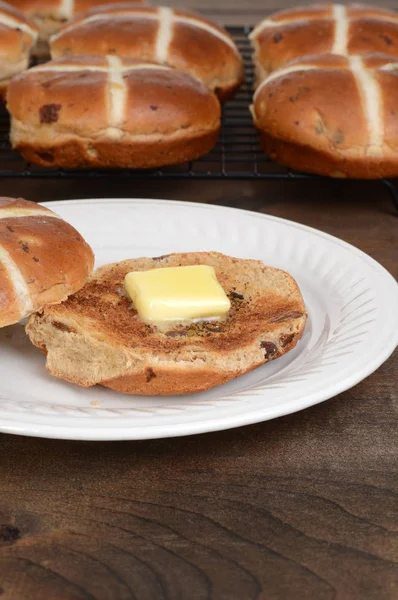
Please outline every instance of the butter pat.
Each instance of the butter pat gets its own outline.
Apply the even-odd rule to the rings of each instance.
[[[202,265],[170,267],[128,273],[125,278],[125,288],[135,307],[141,319],[146,322],[181,321],[225,316],[230,308],[230,302],[218,280],[213,267]]]

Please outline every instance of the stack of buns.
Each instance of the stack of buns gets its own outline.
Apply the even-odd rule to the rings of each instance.
[[[398,125],[395,96],[398,96],[398,15],[394,12],[368,6],[354,5],[346,7],[338,4],[323,4],[279,12],[261,22],[251,33],[257,84],[252,109],[255,124],[259,130],[264,150],[274,159],[292,168],[307,172],[336,177],[373,178],[398,176],[398,150],[395,133]]]
[[[24,10],[26,16],[0,1],[0,51],[3,56],[0,68],[0,99],[9,83],[8,108],[11,115],[11,143],[31,162],[54,167],[105,167],[152,168],[195,159],[208,152],[215,143],[220,126],[220,101],[229,100],[243,80],[243,60],[230,35],[214,23],[189,11],[149,6],[138,0],[120,4],[77,0],[65,3],[58,0],[14,0],[13,4]],[[317,4],[279,12],[263,20],[251,33],[256,79],[256,89],[251,110],[265,151],[274,159],[289,167],[303,171],[336,177],[374,178],[398,176],[398,149],[395,139],[396,121],[395,96],[398,85],[398,16],[395,12],[365,5]],[[38,36],[38,26],[42,41],[49,41],[52,60],[44,65],[25,71]]]
[[[7,98],[7,107],[11,116],[11,143],[28,161],[46,166],[70,168],[90,167],[107,168],[153,168],[193,160],[207,153],[216,143],[220,126],[220,100],[225,101],[236,91],[243,79],[243,62],[238,50],[227,32],[213,23],[193,13],[164,7],[156,8],[129,3],[95,7],[73,19],[49,40],[53,60],[22,73],[10,83]]]

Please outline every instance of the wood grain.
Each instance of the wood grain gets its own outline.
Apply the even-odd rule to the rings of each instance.
[[[398,481],[397,468],[398,356],[396,352],[377,372],[351,390],[327,402],[297,414],[255,426],[188,438],[142,442],[104,443],[64,442],[0,435],[0,598],[7,600],[308,600],[396,600],[398,596]],[[259,211],[302,222],[338,236],[366,251],[398,277],[398,221],[386,190],[378,183],[319,181],[284,182],[146,181],[123,182],[110,178],[94,185],[92,181],[1,181],[1,194],[20,195],[37,201],[81,197],[159,197],[208,202]],[[256,22],[260,13],[274,8],[269,1],[249,0],[243,8],[223,1],[216,5],[206,0],[201,8],[229,22]],[[294,2],[283,0],[278,7],[292,6]],[[185,5],[198,6],[197,0],[185,1]]]
[[[397,436],[394,397],[385,381],[392,381],[397,361],[389,361],[376,375],[336,399],[296,415],[239,430],[174,440],[126,443],[99,443],[61,442],[4,436],[0,438],[1,521],[15,530],[12,537],[0,542],[0,581],[7,599],[22,598],[224,598],[331,598],[396,598],[398,583],[397,479],[395,475]]]

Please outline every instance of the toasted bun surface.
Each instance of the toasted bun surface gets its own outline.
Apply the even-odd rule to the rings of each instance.
[[[102,385],[128,394],[159,395],[184,394],[206,390],[239,376],[272,359],[279,357],[293,348],[302,335],[306,320],[306,311],[298,286],[292,277],[285,272],[266,266],[261,261],[232,258],[215,252],[173,254],[162,257],[134,259],[104,266],[96,271],[82,290],[62,304],[46,308],[29,319],[26,330],[32,342],[47,355],[47,368],[53,375],[82,386]],[[189,326],[173,325],[165,329],[147,325],[140,320],[130,301],[124,294],[123,283],[125,275],[131,271],[194,264],[206,264],[214,267],[219,281],[230,298],[232,305],[227,321],[197,323]]]
[[[171,68],[152,63],[114,57],[76,57],[54,60],[29,70],[12,81],[7,94],[7,105],[11,115],[11,142],[27,160],[44,166],[152,168],[192,160],[209,151],[216,142],[220,126],[220,107],[218,99],[202,82]]]
[[[14,324],[45,305],[60,302],[83,286],[92,270],[94,259],[92,250],[75,229],[48,209],[26,200],[0,197],[0,327]]]

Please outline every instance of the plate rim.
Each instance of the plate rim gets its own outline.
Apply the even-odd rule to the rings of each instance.
[[[370,375],[384,363],[394,351],[398,343],[398,328],[395,328],[395,334],[390,337],[387,344],[383,348],[373,359],[352,375],[328,387],[326,394],[316,390],[300,399],[289,400],[281,406],[264,407],[267,414],[260,415],[258,410],[230,415],[226,426],[220,417],[212,418],[206,417],[202,419],[173,424],[173,428],[170,433],[170,424],[120,427],[112,428],[97,425],[92,429],[46,423],[21,422],[13,418],[0,419],[0,432],[55,439],[98,441],[111,441],[155,439],[207,433],[235,428],[265,421],[295,413],[330,399],[351,388]],[[398,305],[398,283],[385,267],[361,250],[339,238],[315,228],[287,219],[250,210],[189,201],[145,198],[96,198],[48,201],[39,204],[56,211],[57,206],[89,204],[93,205],[103,204],[110,205],[115,203],[139,205],[143,203],[165,205],[177,207],[205,209],[221,212],[243,213],[253,218],[280,223],[288,227],[298,229],[311,235],[315,235],[340,246],[357,256],[387,281],[393,291],[394,287]],[[398,314],[395,320],[398,324]]]
[[[157,198],[129,198],[125,197],[121,198],[97,198],[62,200],[47,201],[38,203],[40,205],[50,209],[56,205],[72,205],[84,203],[91,204],[100,202],[105,204],[116,202],[121,202],[126,204],[143,202],[150,203],[168,204],[186,207],[198,207],[205,208],[222,212],[227,211],[244,213],[249,216],[281,223],[315,234],[320,237],[325,238],[346,248],[366,260],[375,267],[384,271],[391,279],[393,283],[398,283],[391,273],[375,259],[365,252],[338,237],[313,227],[291,220],[280,217],[246,209],[210,204],[186,200],[173,200]]]

